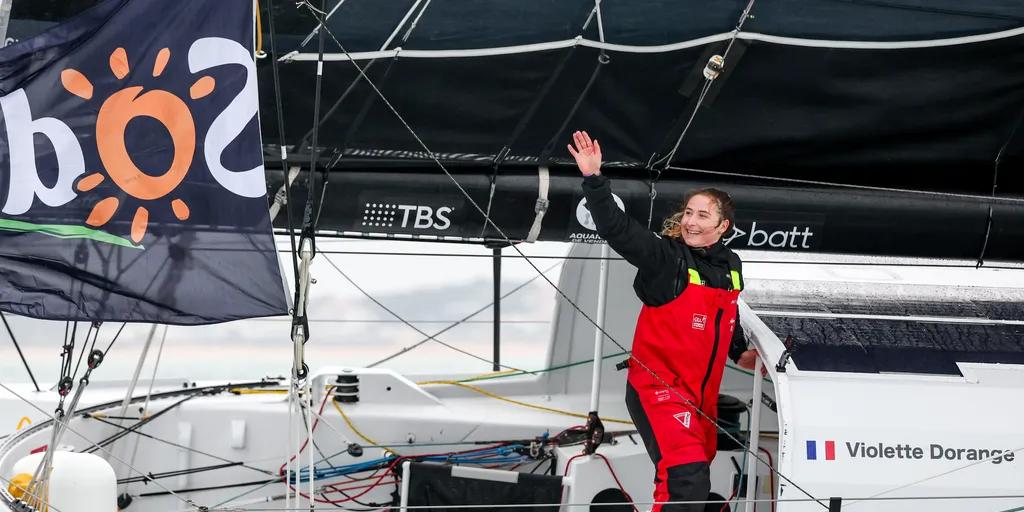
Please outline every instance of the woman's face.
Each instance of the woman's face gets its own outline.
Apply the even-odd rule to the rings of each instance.
[[[717,203],[709,196],[699,194],[692,197],[687,204],[680,222],[680,233],[685,244],[691,247],[707,247],[717,242],[729,228],[729,222],[723,219]]]

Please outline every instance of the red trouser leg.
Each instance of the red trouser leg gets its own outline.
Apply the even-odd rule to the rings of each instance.
[[[709,489],[707,448],[705,427],[696,411],[673,392],[662,387],[641,385],[638,389],[628,382],[625,403],[652,460],[656,466],[654,502],[705,500]],[[656,505],[651,512],[670,512],[696,510],[703,510],[703,506],[666,506]]]

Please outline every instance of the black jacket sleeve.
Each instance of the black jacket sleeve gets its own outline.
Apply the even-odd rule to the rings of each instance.
[[[659,273],[676,265],[676,257],[671,246],[671,242],[652,232],[621,210],[613,199],[609,179],[603,175],[585,177],[583,184],[583,190],[589,210],[597,229],[598,234],[618,253],[627,261],[638,268],[641,274]]]

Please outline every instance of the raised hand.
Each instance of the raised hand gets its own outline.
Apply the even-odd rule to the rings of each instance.
[[[568,150],[575,160],[579,169],[584,176],[591,176],[599,173],[602,160],[601,149],[599,143],[596,139],[592,140],[586,131],[576,131],[573,135],[574,144],[567,145]]]

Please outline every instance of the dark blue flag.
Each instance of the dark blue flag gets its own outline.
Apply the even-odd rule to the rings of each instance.
[[[268,214],[259,121],[256,70],[253,57],[254,17],[252,0],[108,0],[38,36],[0,50],[0,310],[45,319],[201,324],[287,313],[287,302]]]

